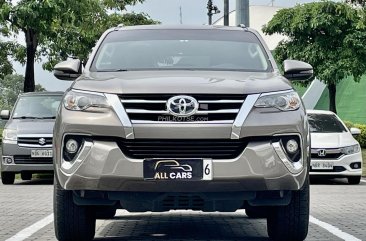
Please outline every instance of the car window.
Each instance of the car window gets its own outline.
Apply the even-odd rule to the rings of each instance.
[[[259,40],[253,33],[241,31],[223,31],[201,30],[137,30],[133,31],[118,31],[110,33],[106,38],[99,49],[93,63],[91,70],[96,71],[150,70],[181,69],[184,70],[218,70],[267,72],[271,68],[265,51]]]
[[[308,118],[310,127],[310,131],[314,133],[338,133],[347,132],[347,131],[344,126],[338,119],[335,115],[325,114],[308,114]]]
[[[31,118],[55,118],[56,114],[62,98],[63,96],[53,95],[51,96],[21,96],[17,102],[16,106],[14,108],[12,119],[16,119],[20,118],[24,119]]]

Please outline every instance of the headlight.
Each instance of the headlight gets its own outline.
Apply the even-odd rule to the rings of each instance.
[[[4,129],[3,132],[3,140],[16,141],[17,141],[17,130],[13,129]]]
[[[347,155],[358,153],[360,152],[360,145],[358,144],[350,146],[342,148],[341,147],[341,152]]]
[[[290,91],[292,92],[288,92],[277,94],[262,95],[257,101],[255,105],[255,107],[260,108],[274,108],[278,109],[282,111],[291,111],[299,109],[299,108],[301,104],[301,100],[299,96],[295,91]]]
[[[99,93],[93,93],[81,91],[74,91],[72,90],[67,93],[64,99],[63,103],[65,108],[69,110],[78,111],[86,111],[97,112],[110,107],[105,96],[103,94]]]

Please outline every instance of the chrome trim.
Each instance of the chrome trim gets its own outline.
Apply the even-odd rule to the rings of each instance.
[[[318,151],[321,150],[326,150],[326,153],[329,154],[338,154],[342,153],[341,149],[339,148],[333,148],[329,149],[325,148],[312,148],[311,151],[312,154],[318,154]]]
[[[167,102],[168,101],[160,100],[144,100],[140,99],[142,100],[135,99],[125,100],[121,99],[121,102],[124,103],[159,103],[166,104]]]
[[[288,93],[295,92],[293,89],[288,89],[290,90],[278,91],[272,92],[262,93],[260,96],[260,97],[265,96],[275,95]]]
[[[127,114],[128,113],[135,114],[170,114],[170,112],[169,111],[153,110],[137,109],[126,109]]]
[[[244,103],[245,100],[209,100],[205,101],[206,100],[202,101],[197,101],[201,104],[219,103]]]
[[[19,148],[20,147],[35,148],[51,148],[53,147],[52,143],[51,145],[47,144],[49,145],[45,145],[41,146],[43,145],[31,144],[22,144],[18,143]]]
[[[19,134],[21,135],[17,135],[17,137],[22,138],[33,138],[31,137],[38,138],[44,137],[48,138],[46,137],[51,137],[52,139],[53,135],[54,134]]]
[[[61,171],[66,175],[68,175],[74,172],[86,157],[87,155],[90,151],[93,145],[93,142],[89,141],[84,141],[83,145],[77,156],[74,161],[69,162],[65,161],[62,157],[61,162]],[[63,151],[63,146],[62,149]],[[78,165],[75,164],[80,164]]]
[[[240,133],[243,125],[250,112],[259,98],[260,94],[251,94],[253,95],[248,95],[243,104],[233,124],[232,128],[231,139],[239,139],[240,137]]]
[[[124,129],[126,139],[134,139],[134,132],[132,124],[122,104],[120,99],[117,95],[113,94],[105,94],[106,98],[107,98],[108,102],[114,110],[121,122]]]
[[[293,162],[289,160],[285,150],[281,142],[273,142],[272,145],[278,156],[285,165],[290,172],[294,174],[298,174],[299,173],[304,169],[305,165],[304,160],[305,160],[304,153],[305,153],[303,149],[304,145],[302,137],[299,133],[284,133],[280,134],[277,134],[273,136],[289,136],[294,135],[298,136],[300,140],[301,156],[300,160],[297,162]]]
[[[106,96],[102,93],[101,92],[87,91],[75,89],[72,89],[66,93],[72,92],[83,93],[92,95],[96,95],[105,97]]]
[[[128,113],[135,114],[172,114],[168,111],[153,110],[137,109],[126,109],[127,114]],[[201,114],[213,114],[218,113],[216,114],[231,113],[238,113],[239,111],[239,109],[221,109],[223,110],[219,110],[201,111],[196,111],[196,113],[192,116],[196,115]]]
[[[193,121],[187,122],[183,122],[165,121],[154,121],[136,120],[132,120],[130,121],[134,124],[233,124],[234,120],[209,121],[199,121],[191,122]]]
[[[280,142],[273,142],[272,145],[278,156],[285,165],[290,172],[294,174],[296,174],[300,173],[304,166],[303,165],[303,160],[301,157],[300,161],[293,163],[288,159],[286,154]]]

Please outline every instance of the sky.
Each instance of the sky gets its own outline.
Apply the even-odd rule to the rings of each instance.
[[[133,11],[138,13],[143,12],[147,13],[152,18],[159,21],[163,24],[180,24],[180,7],[182,10],[182,16],[183,24],[199,24],[197,25],[207,24],[207,0],[145,0],[144,4],[140,4],[126,8],[129,12]],[[57,80],[51,73],[42,69],[41,63],[37,63],[35,67],[35,75],[36,83],[40,84],[48,90],[53,91],[65,90],[70,86],[71,82]],[[287,7],[291,7],[297,4],[302,3],[312,2],[315,0],[275,0],[274,3],[275,6]],[[220,14],[214,16],[214,21],[223,16],[223,0],[213,0],[213,3],[221,10]],[[270,0],[250,0],[250,5],[271,5],[272,1]],[[14,66],[15,71],[19,74],[24,75],[25,67],[17,63]],[[230,0],[230,10],[235,10],[236,0]]]

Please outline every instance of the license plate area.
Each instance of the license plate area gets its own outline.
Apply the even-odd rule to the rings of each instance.
[[[208,180],[212,180],[212,160],[194,159],[145,159],[143,165],[144,180],[167,181],[191,181]]]
[[[312,161],[311,164],[313,170],[333,170],[334,164],[331,162],[316,162]]]
[[[31,150],[31,157],[34,158],[52,158],[53,156],[53,150],[44,150],[38,149],[40,150]]]

